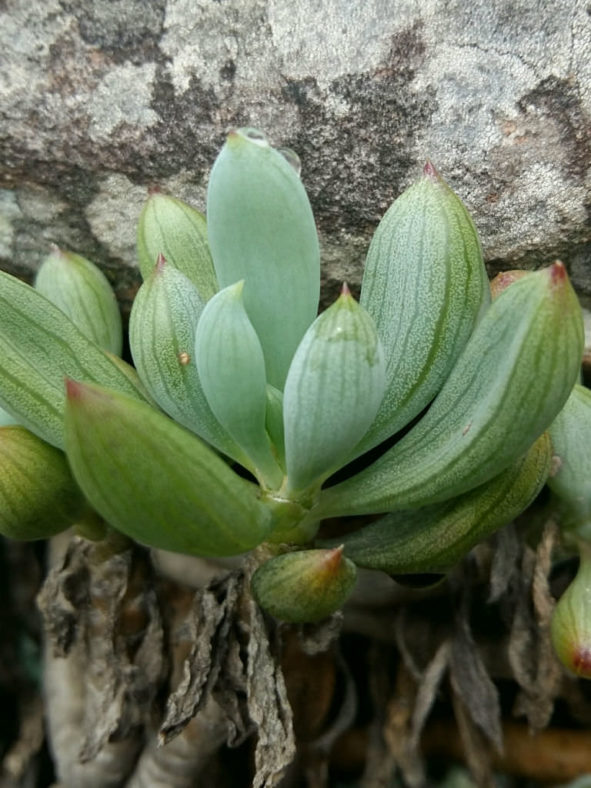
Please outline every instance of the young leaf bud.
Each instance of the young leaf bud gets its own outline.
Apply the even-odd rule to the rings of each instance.
[[[59,307],[82,332],[86,336],[104,349],[116,355],[120,355],[122,346],[122,331],[121,318],[115,295],[107,279],[94,263],[79,255],[61,250],[56,247],[41,265],[35,280],[35,289]]]
[[[572,673],[583,678],[591,679],[591,555],[589,546],[582,544],[580,552],[580,565],[575,577],[558,602],[553,614],[551,624],[551,638],[554,649],[562,664]]]
[[[292,623],[316,622],[329,616],[341,607],[353,589],[356,579],[356,569],[354,564],[342,555],[342,546],[332,549],[317,549],[288,553],[272,558],[262,565],[253,575],[251,586],[254,597],[263,608],[278,619]]]
[[[205,218],[201,213],[182,201],[156,191],[149,196],[140,216],[138,227],[138,240],[137,245],[139,266],[144,280],[148,277],[156,265],[159,255],[163,255],[169,263],[184,273],[195,284],[202,300],[206,301],[217,291],[217,284],[208,243]]]
[[[84,509],[84,499],[71,474],[65,457],[62,452],[46,443],[22,426],[0,427],[0,533],[13,539],[30,540],[49,538],[71,526]]]

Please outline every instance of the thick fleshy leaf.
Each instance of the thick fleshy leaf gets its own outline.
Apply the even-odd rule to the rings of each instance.
[[[121,355],[122,343],[122,329],[120,312],[114,293],[107,279],[94,263],[76,254],[55,248],[53,252],[44,260],[36,276],[35,289],[59,307],[85,335],[105,350],[117,355]]]
[[[197,434],[219,450],[240,462],[246,462],[244,454],[221,426],[212,412],[202,388],[195,360],[195,334],[197,323],[205,304],[194,284],[178,269],[170,265],[161,257],[157,265],[140,288],[135,298],[130,318],[129,335],[131,350],[135,365],[142,381],[160,407],[178,422]]]
[[[282,469],[285,470],[285,441],[283,417],[283,393],[271,385],[267,384],[266,390],[267,396],[266,425],[266,429],[272,444],[272,447],[278,462]]]
[[[22,424],[43,439],[59,448],[63,448],[64,376],[70,376],[80,380],[96,382],[143,399],[141,392],[111,358],[83,334],[61,310],[38,292],[9,274],[0,272],[0,404]]]
[[[250,459],[255,473],[265,487],[274,489],[281,484],[283,474],[274,456],[266,430],[266,418],[267,400],[264,359],[260,342],[244,308],[242,297],[243,282],[239,282],[220,291],[207,304],[198,323],[195,341],[195,356],[200,381],[212,411],[221,425]]]
[[[318,241],[313,216],[306,193],[295,170],[279,152],[271,147],[260,133],[246,129],[231,132],[213,167],[209,183],[207,203],[207,222],[212,255],[220,288],[244,279],[244,305],[262,345],[266,364],[268,382],[282,391],[291,359],[304,333],[317,314],[320,281]]]
[[[555,454],[558,459],[557,467],[555,473],[548,481],[548,485],[564,504],[560,522],[567,527],[574,527],[587,539],[591,539],[591,391],[578,383],[573,389],[564,407],[549,428]]]
[[[344,545],[344,554],[360,567],[385,571],[391,574],[444,572],[449,570],[475,545],[508,523],[526,509],[544,485],[550,469],[552,450],[548,434],[544,433],[534,444],[527,454],[500,474],[477,488],[445,502],[415,510],[394,512],[367,526],[338,540],[334,539],[319,543],[324,547]]]
[[[352,591],[356,581],[356,569],[354,564],[342,555],[342,548],[331,549],[316,549],[287,553],[271,558],[259,567],[252,577],[251,586],[254,597],[261,606],[278,619],[293,623],[315,622],[328,617],[342,606]]]
[[[297,498],[297,493],[315,485],[319,487],[322,481],[346,462],[352,450],[361,439],[372,422],[382,400],[384,389],[385,363],[382,348],[371,317],[354,300],[345,286],[338,300],[317,318],[306,333],[294,357],[287,377],[284,395],[284,414],[287,477],[287,494]]]
[[[471,334],[480,315],[490,302],[488,282],[476,229],[464,205],[429,163],[421,179],[398,197],[380,222],[369,249],[363,279],[360,303],[374,319],[387,359],[385,396],[375,421],[356,453],[371,448],[403,427],[429,403],[440,389]]]
[[[492,478],[518,458],[549,425],[563,406],[578,376],[583,348],[583,327],[580,307],[562,264],[556,264],[515,282],[495,300],[478,326],[440,393],[428,412],[408,434],[374,463],[352,478],[327,490],[319,504],[319,515],[379,512],[420,506],[456,496]]]
[[[63,452],[46,443],[22,426],[0,427],[0,533],[11,538],[25,540],[49,538],[71,526],[86,507],[84,498],[73,478]]]
[[[0,407],[0,427],[9,426],[14,426],[18,425],[18,421],[9,413],[4,409]]]
[[[66,449],[74,476],[94,508],[114,527],[139,542],[150,546],[194,555],[215,556],[238,554],[253,548],[266,537],[269,526],[269,513],[256,497],[256,487],[237,476],[219,456],[198,438],[148,405],[104,388],[69,381],[66,414]]]
[[[206,302],[217,290],[217,284],[207,238],[207,230],[204,216],[192,207],[178,199],[157,192],[150,195],[141,213],[138,226],[138,256],[140,271],[146,280],[154,268],[160,255],[164,256],[169,263],[184,273],[195,285],[202,299]]]

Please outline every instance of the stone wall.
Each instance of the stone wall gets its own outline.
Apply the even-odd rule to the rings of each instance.
[[[0,266],[28,278],[53,241],[91,257],[108,273],[124,303],[128,303],[139,280],[134,259],[135,223],[148,187],[155,184],[203,208],[208,170],[229,126],[251,125],[264,129],[273,143],[293,147],[303,159],[302,176],[311,198],[323,244],[326,296],[335,295],[337,279],[358,283],[369,238],[382,213],[397,194],[418,175],[425,158],[430,158],[474,213],[491,273],[501,268],[539,265],[559,256],[564,259],[581,294],[591,299],[590,153],[591,63],[591,7],[578,0],[448,0],[133,0],[0,0]]]

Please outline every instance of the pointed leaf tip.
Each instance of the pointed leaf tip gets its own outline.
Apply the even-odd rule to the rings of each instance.
[[[81,383],[70,378],[64,378],[67,398],[71,401],[81,398],[82,392],[83,387]]]
[[[323,561],[323,567],[326,574],[329,575],[338,572],[343,560],[344,543],[332,549],[328,549],[325,554]]]
[[[160,194],[162,191],[160,186],[156,184],[153,184],[148,186],[147,193],[148,191],[148,196],[151,196],[155,194]]]
[[[351,296],[351,293],[349,288],[347,282],[343,282],[341,289],[340,295],[343,296]]]
[[[549,271],[551,279],[553,285],[559,285],[567,279],[567,274],[566,269],[564,265],[561,261],[557,261],[549,267]]]
[[[166,258],[165,257],[162,252],[159,252],[158,255],[156,263],[156,271],[158,272],[162,272],[167,262]]]
[[[435,180],[438,180],[440,176],[437,170],[431,161],[427,160],[423,168],[423,172],[424,176],[428,177]]]

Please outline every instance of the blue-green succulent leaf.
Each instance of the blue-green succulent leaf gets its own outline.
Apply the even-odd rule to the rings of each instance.
[[[265,487],[274,489],[281,484],[283,474],[274,456],[266,429],[267,395],[266,391],[265,366],[261,344],[245,310],[242,300],[243,283],[239,282],[220,291],[207,304],[197,325],[195,344],[195,354],[198,373],[206,397],[213,413],[221,425],[250,459],[255,473]]]
[[[313,216],[307,196],[295,170],[281,154],[270,146],[261,134],[243,129],[231,132],[212,169],[207,197],[207,222],[212,255],[220,288],[244,279],[244,304],[249,317],[260,339],[265,359],[268,383],[282,391],[291,359],[303,335],[317,313],[320,281],[318,241]]]
[[[459,496],[424,508],[390,513],[377,521],[341,538],[321,541],[320,546],[327,547],[343,545],[345,555],[361,567],[380,570],[392,574],[445,572],[452,568],[471,548],[511,521],[526,509],[543,487],[550,470],[552,451],[548,433],[543,433],[526,454],[495,477],[482,485]]]
[[[148,405],[108,389],[69,381],[66,414],[66,450],[74,476],[93,507],[114,527],[139,542],[153,547],[195,555],[218,556],[238,554],[251,549],[264,540],[269,529],[269,512],[257,499],[257,487],[239,478],[213,450],[191,433]]]
[[[217,290],[217,283],[209,248],[205,218],[201,213],[182,201],[164,194],[156,192],[150,195],[141,213],[138,226],[138,257],[140,270],[144,279],[148,277],[154,268],[160,255],[164,256],[167,261],[186,275],[195,285],[202,299],[206,302]]]
[[[563,408],[550,427],[550,435],[557,460],[555,473],[548,480],[548,486],[563,503],[561,522],[564,526],[577,529],[582,537],[588,540],[591,536],[591,391],[580,384],[576,384]]]
[[[427,413],[409,433],[371,465],[352,478],[325,491],[316,512],[321,516],[388,511],[419,506],[456,496],[492,478],[517,459],[550,424],[566,401],[579,373],[583,347],[583,330],[580,306],[562,264],[556,264],[513,283],[493,302],[475,331],[440,393]]]
[[[202,388],[195,360],[195,334],[197,323],[205,305],[195,285],[178,269],[170,265],[161,257],[157,265],[140,288],[134,302],[130,318],[129,336],[132,355],[141,379],[159,406],[175,420],[197,434],[217,449],[240,462],[246,462],[244,454],[221,426],[211,410]]]
[[[143,395],[130,376],[124,373],[110,356],[84,335],[60,309],[34,289],[8,274],[0,272],[0,404],[21,424],[52,445],[63,448],[63,418],[65,399],[64,376],[72,376],[79,380],[96,382],[142,399]]]
[[[48,444],[23,427],[17,426],[0,427],[0,533],[13,539],[30,540],[48,538],[70,527],[82,513],[86,505],[82,494],[74,480],[63,452]]]
[[[387,359],[385,396],[374,423],[356,452],[368,450],[403,427],[429,403],[442,386],[473,330],[479,317],[490,302],[489,286],[476,229],[463,203],[439,176],[431,165],[427,164],[422,178],[398,197],[380,222],[369,249],[363,279],[360,303],[374,319]]]
[[[106,277],[94,263],[79,255],[56,248],[42,263],[35,280],[35,289],[59,307],[82,332],[100,347],[116,355],[120,355],[122,347],[122,328],[120,312],[114,293]]]
[[[297,493],[320,483],[346,462],[353,448],[361,439],[375,417],[384,393],[385,371],[384,355],[372,319],[363,308],[356,303],[345,286],[338,300],[317,318],[306,333],[296,352],[289,371],[284,392],[284,413],[287,479],[287,494],[297,498]]]

